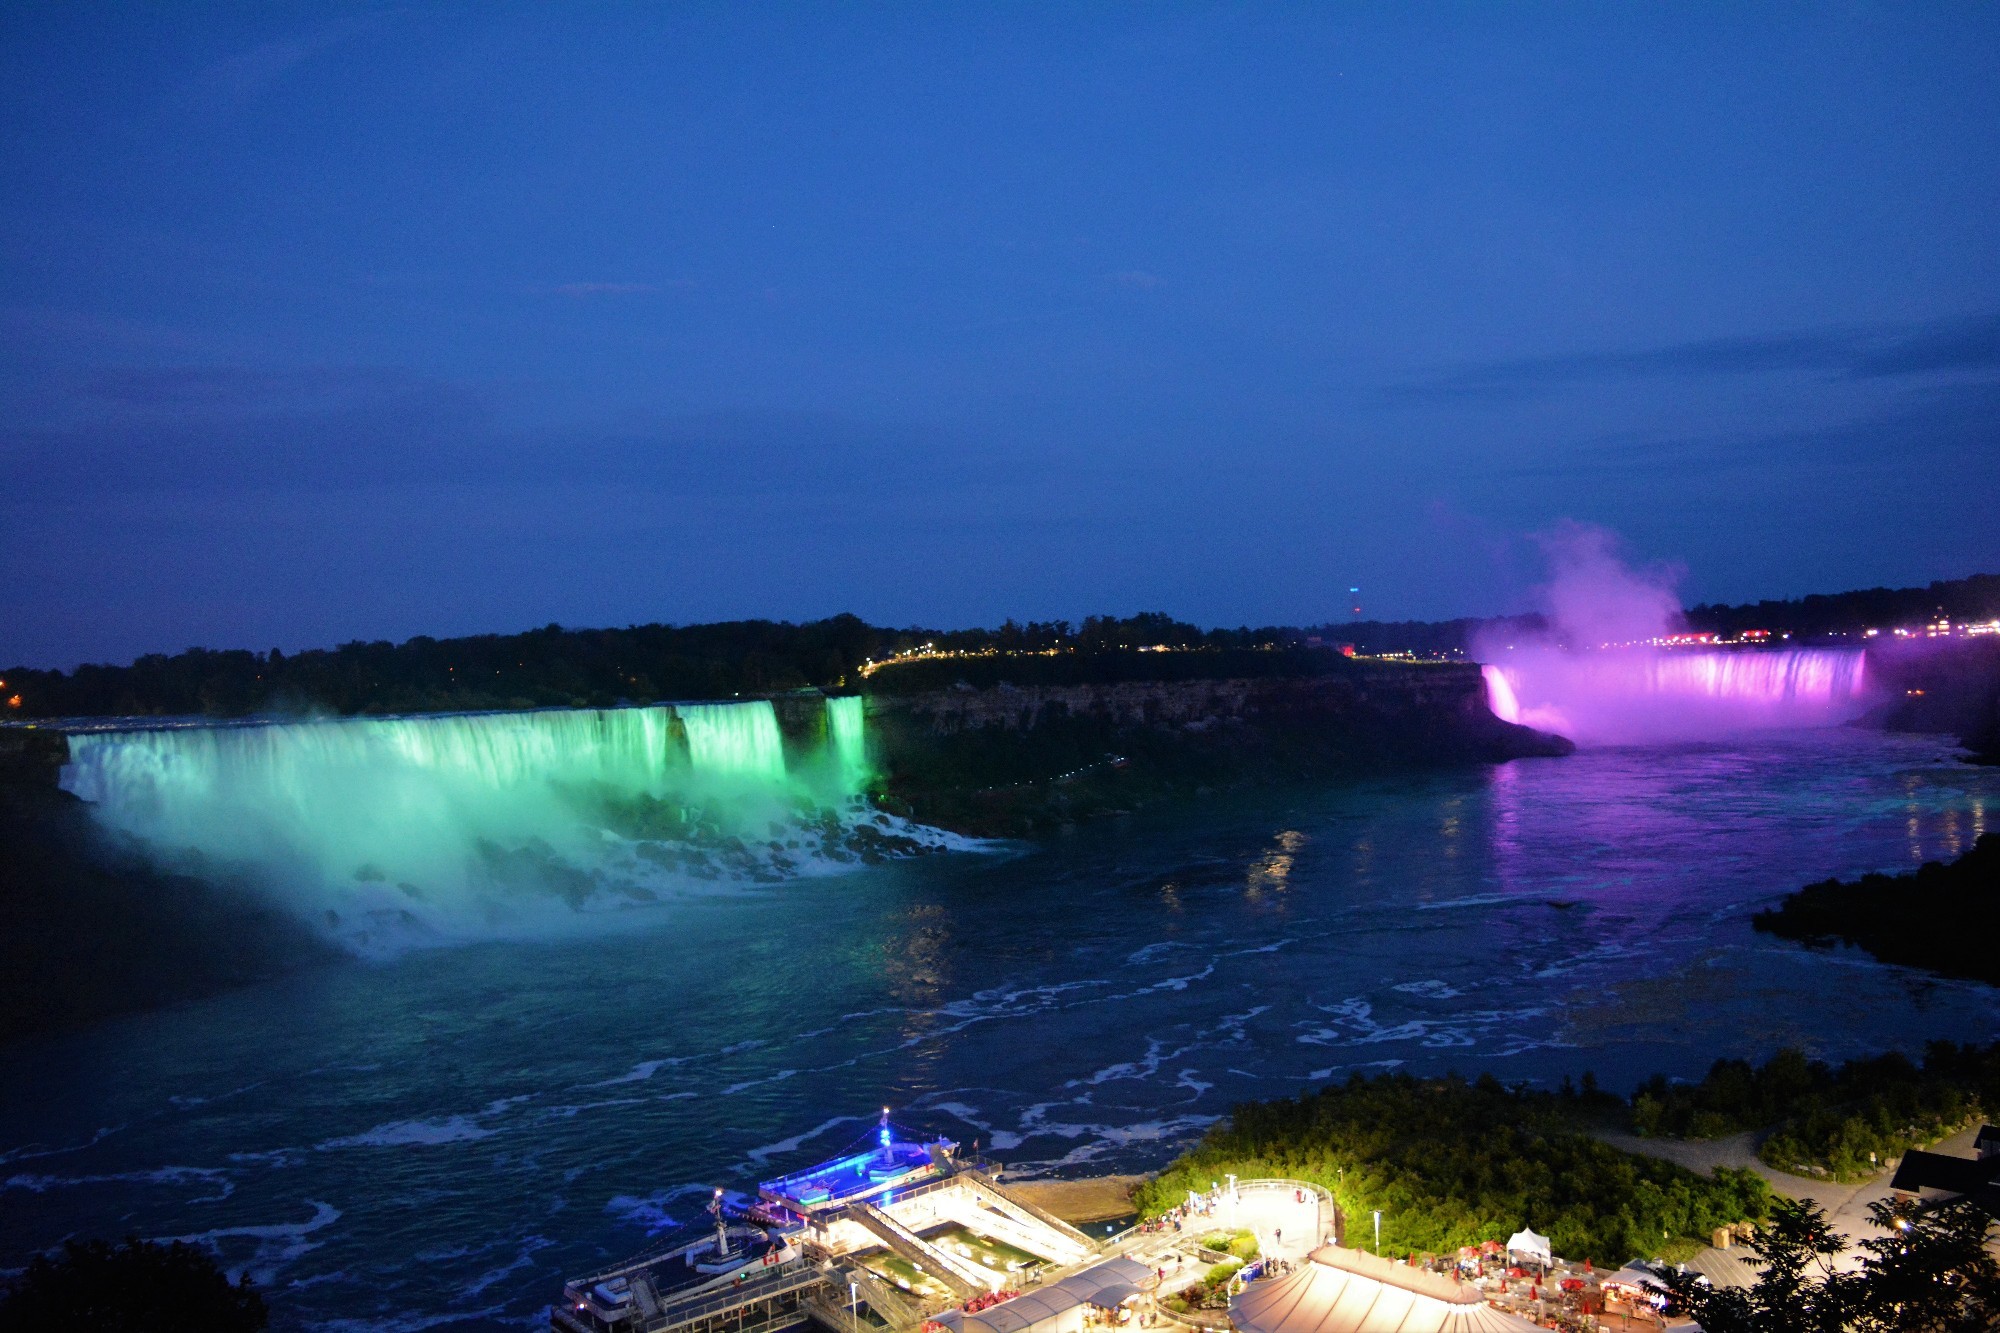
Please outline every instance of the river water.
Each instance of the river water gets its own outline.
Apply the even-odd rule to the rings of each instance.
[[[1241,1099],[1290,1094],[1352,1070],[1391,1068],[1549,1081],[1588,1070],[1620,1090],[1656,1071],[1694,1077],[1719,1055],[1759,1056],[1790,1043],[1827,1058],[1997,1035],[2000,993],[1754,935],[1752,910],[1808,880],[1951,857],[2000,821],[2000,771],[1962,766],[1944,741],[1835,730],[1766,735],[1752,742],[1588,751],[1568,758],[1213,800],[1194,809],[1108,822],[1044,844],[930,856],[834,877],[738,888],[630,914],[596,934],[488,942],[318,970],[189,1006],[0,1049],[0,1254],[17,1257],[71,1235],[200,1236],[267,1287],[279,1329],[536,1328],[562,1279],[637,1249],[668,1219],[691,1219],[711,1183],[738,1189],[841,1148],[886,1104],[905,1122],[977,1140],[1018,1171],[1089,1172],[1153,1167]]]

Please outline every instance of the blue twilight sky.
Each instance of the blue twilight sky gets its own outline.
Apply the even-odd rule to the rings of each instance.
[[[0,27],[0,662],[64,664],[195,645],[268,647],[570,624],[856,613],[874,620],[952,625],[1157,608],[1206,623],[1294,623],[1339,615],[1355,582],[1371,615],[1431,617],[1519,608],[1538,577],[1527,535],[1570,518],[1616,529],[1637,561],[1678,564],[1690,600],[1782,595],[2000,570],[2000,5],[1172,5],[90,5],[14,3]]]

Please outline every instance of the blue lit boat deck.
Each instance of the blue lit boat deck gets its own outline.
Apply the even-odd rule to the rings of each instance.
[[[885,1146],[880,1144],[759,1185],[762,1197],[806,1210],[833,1207],[872,1196],[931,1173],[935,1167],[926,1145],[894,1139]]]

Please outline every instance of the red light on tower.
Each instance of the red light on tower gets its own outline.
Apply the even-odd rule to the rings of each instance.
[[[1350,587],[1349,591],[1350,597],[1350,614],[1357,618],[1361,615],[1362,611],[1358,587]]]

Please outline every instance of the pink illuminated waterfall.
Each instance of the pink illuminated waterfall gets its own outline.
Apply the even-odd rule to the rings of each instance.
[[[1583,745],[1714,738],[1751,730],[1839,725],[1858,715],[1862,706],[1863,654],[1857,650],[1814,649],[1726,651],[1631,649],[1571,653],[1545,646],[1496,654],[1498,660],[1483,668],[1490,708],[1498,718],[1565,735]]]

